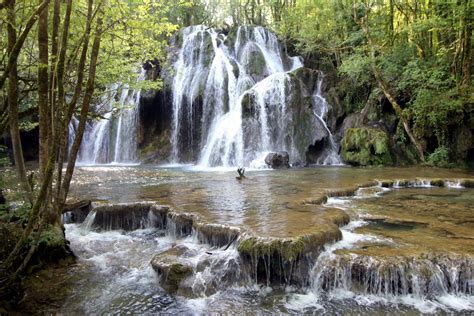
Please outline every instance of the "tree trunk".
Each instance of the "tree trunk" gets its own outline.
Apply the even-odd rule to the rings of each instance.
[[[472,9],[471,0],[466,0],[462,15],[462,37],[461,41],[463,44],[463,52],[461,60],[461,83],[467,85],[471,82],[471,70],[472,64],[471,59],[472,43],[471,45],[472,29],[472,23],[474,10]]]
[[[357,24],[361,27],[364,32],[370,51],[370,55],[371,67],[378,84],[382,90],[386,98],[388,99],[401,122],[411,142],[414,146],[418,154],[421,161],[425,161],[423,148],[414,136],[412,132],[410,127],[409,122],[405,116],[400,106],[396,101],[396,100],[391,93],[389,88],[382,75],[381,72],[377,66],[375,56],[375,45],[373,41],[369,31],[368,20],[369,19],[368,14],[369,7],[370,6],[366,5],[366,9],[364,17],[360,20],[357,16],[357,14],[354,10],[354,19]]]
[[[49,147],[48,141],[49,139],[49,128],[48,91],[49,84],[48,83],[48,15],[48,11],[46,8],[39,17],[38,26],[38,52],[39,50],[38,59],[38,95],[39,129],[39,176],[40,182],[44,175],[48,159]],[[43,0],[39,0],[40,4]]]
[[[54,0],[53,19],[52,31],[51,44],[51,59],[49,79],[49,110],[50,108],[49,119],[50,127],[49,134],[50,132],[49,139],[55,138],[54,137],[53,133],[55,121],[54,115],[56,94],[56,69],[58,54],[58,38],[60,22],[60,10],[61,0]],[[52,144],[49,144],[51,150]],[[50,154],[54,154],[51,151]]]
[[[58,90],[56,106],[55,105],[56,123],[60,125],[59,129],[60,133],[58,148],[58,153],[56,187],[56,191],[54,197],[55,201],[59,199],[62,179],[62,170],[65,157],[65,151],[63,151],[63,144],[66,143],[67,131],[67,123],[65,117],[65,110],[64,105],[65,99],[64,80],[65,62],[68,43],[70,20],[72,9],[72,0],[68,0],[67,2],[65,15],[63,24],[63,28],[61,40],[61,44],[56,69],[56,78]],[[47,217],[50,224],[54,224],[54,221],[58,220],[58,215],[57,217],[55,208],[50,208],[50,211]]]
[[[68,107],[65,119],[64,132],[64,138],[67,139],[67,126],[71,120],[77,103],[81,94],[83,85],[85,66],[86,66],[87,54],[89,44],[90,32],[91,34],[92,14],[93,0],[88,0],[88,7],[86,25],[83,42],[82,43],[82,49],[77,70],[77,80],[75,88],[74,93]],[[68,146],[67,142],[64,142],[60,151],[62,152],[62,156],[65,158]],[[65,197],[63,202],[60,193],[59,198],[62,202],[58,204],[61,204],[65,203]]]
[[[88,113],[94,90],[95,77],[100,45],[102,29],[102,21],[103,17],[102,2],[98,3],[98,15],[90,59],[89,71],[89,75],[83,100],[82,105],[78,128],[77,129],[75,139],[70,154],[62,187],[61,197],[59,201],[56,209],[61,210],[66,200],[76,161],[78,152],[81,144],[85,128]]]
[[[10,132],[14,157],[15,165],[22,189],[27,201],[31,204],[33,203],[32,191],[28,181],[24,161],[19,128],[18,115],[18,81],[17,58],[15,58],[13,63],[12,63],[8,73],[8,106],[9,118]],[[10,56],[14,53],[14,47],[17,40],[16,36],[15,9],[15,1],[11,1],[8,7],[7,17],[8,21],[7,29],[8,37],[8,49]]]

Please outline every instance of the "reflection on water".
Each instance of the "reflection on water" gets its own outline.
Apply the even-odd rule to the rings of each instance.
[[[304,200],[313,200],[326,195],[327,191],[345,189],[377,179],[399,179],[420,177],[433,178],[448,178],[452,179],[472,177],[472,174],[461,171],[430,168],[372,168],[362,169],[342,167],[326,168],[308,168],[284,170],[246,171],[247,178],[241,181],[234,178],[238,175],[235,171],[196,171],[189,167],[165,167],[147,165],[147,166],[102,166],[76,168],[71,193],[75,198],[112,203],[122,202],[152,201],[173,206],[178,210],[184,210],[198,213],[210,222],[245,227],[261,235],[266,235],[286,237],[297,231],[303,232],[309,230],[316,224],[324,208],[314,205],[301,205]]]
[[[374,234],[394,240],[399,245],[395,248],[391,247],[382,250],[380,246],[374,251],[378,255],[382,255],[386,251],[392,254],[396,253],[443,252],[451,252],[472,255],[474,254],[474,189],[462,188],[448,188],[431,187],[427,188],[408,188],[391,190],[378,197],[362,199],[352,199],[350,203],[344,205],[344,209],[355,217],[365,219],[369,224],[357,230],[365,234]],[[372,254],[371,247],[366,247],[363,252]]]

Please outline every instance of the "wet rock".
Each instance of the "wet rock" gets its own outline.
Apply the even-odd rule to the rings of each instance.
[[[326,218],[322,224],[317,226],[315,232],[292,238],[264,238],[252,236],[244,236],[240,242],[237,248],[242,258],[244,267],[253,278],[259,282],[270,284],[274,284],[283,283],[288,285],[292,284],[301,286],[308,285],[308,276],[316,258],[322,250],[325,244],[342,239],[342,233],[332,221],[339,222],[344,222],[347,220],[335,213],[334,216]]]
[[[344,289],[359,293],[381,295],[413,295],[420,297],[454,294],[472,294],[473,288],[470,284],[472,277],[472,268],[473,262],[472,258],[451,254],[433,254],[386,256],[382,255],[378,256],[359,255],[344,251],[332,257],[330,261],[324,262],[318,283],[323,290],[331,290],[346,285]]]
[[[104,230],[124,230],[128,231],[150,227],[158,227],[162,228],[165,224],[166,218],[170,208],[166,206],[156,205],[153,203],[131,203],[129,204],[120,204],[99,206],[94,209],[95,217],[92,226]]]
[[[303,200],[301,204],[321,205],[327,202],[328,198],[327,196],[323,196],[313,199],[309,199]]]
[[[430,180],[430,185],[432,186],[443,187],[445,185],[445,181],[442,179],[434,179]]]
[[[289,162],[289,155],[288,153],[284,151],[279,151],[281,152],[269,153],[265,158],[265,163],[269,166],[274,169],[288,168],[290,167]]]
[[[338,208],[333,208],[326,210],[322,216],[322,218],[331,223],[335,224],[340,227],[341,226],[347,225],[350,221],[350,219],[349,215],[342,210]]]
[[[389,165],[393,164],[392,158],[390,154],[388,135],[383,131],[379,129],[365,128],[349,128],[346,132],[342,141],[342,157],[344,161],[350,164],[363,166],[372,165]]]
[[[194,226],[197,232],[197,235],[199,242],[219,247],[223,247],[236,240],[237,236],[240,234],[240,230],[237,228],[221,225],[216,224],[212,224],[196,223]]]
[[[389,188],[393,187],[394,183],[394,181],[392,180],[380,180],[380,183],[381,187],[385,188]]]
[[[197,218],[195,215],[188,213],[179,213],[172,211],[167,213],[166,228],[174,237],[182,237],[190,235],[192,233],[193,225],[196,222]]]
[[[89,213],[92,207],[91,200],[83,200],[74,203],[70,203],[65,206],[62,211],[63,215],[63,223],[82,223],[85,219]]]
[[[177,292],[183,279],[184,279],[191,274],[193,270],[191,266],[178,262],[178,257],[182,256],[186,253],[186,248],[180,247],[175,247],[158,255],[157,255],[151,260],[151,264],[153,268],[158,274],[160,277],[160,283],[163,288],[170,293],[174,293]]]

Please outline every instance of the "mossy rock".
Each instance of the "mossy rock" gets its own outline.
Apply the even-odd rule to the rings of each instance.
[[[236,240],[240,233],[240,230],[237,228],[224,225],[195,222],[193,227],[197,233],[197,237],[200,242],[208,244],[212,246],[222,247],[227,245],[232,242]]]
[[[163,288],[170,293],[176,293],[178,290],[182,281],[193,272],[192,267],[179,262],[178,263],[178,259],[185,254],[186,248],[174,247],[166,251],[153,257],[151,264],[153,268],[161,277],[160,282]]]
[[[271,256],[277,253],[284,261],[293,261],[303,254],[305,249],[305,242],[303,241],[303,237],[291,238],[292,239],[269,238],[267,239],[255,237],[251,237],[241,241],[238,246],[238,250],[240,253],[248,255],[253,258],[260,258],[266,256]]]
[[[344,161],[350,164],[363,166],[376,165],[392,165],[393,161],[390,153],[388,136],[385,132],[379,129],[365,128],[350,128],[346,130],[342,143],[342,157]]]
[[[269,257],[277,257],[286,262],[292,262],[296,261],[304,255],[313,252],[318,252],[326,243],[337,241],[342,238],[342,234],[338,227],[349,221],[348,215],[342,212],[328,212],[325,216],[320,228],[311,233],[291,238],[268,238],[250,237],[242,239],[238,246],[238,250],[242,255],[246,255],[254,259]]]
[[[263,54],[257,46],[255,49],[248,53],[249,55],[247,60],[244,65],[247,72],[255,81],[259,81],[268,76],[267,64],[265,58]]]

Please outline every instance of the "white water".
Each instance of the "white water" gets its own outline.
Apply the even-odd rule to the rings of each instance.
[[[239,27],[236,33],[234,42],[226,40],[226,36],[204,26],[193,26],[184,29],[181,34],[182,42],[177,59],[174,64],[173,92],[172,147],[171,160],[175,163],[197,159],[201,168],[215,167],[252,166],[261,166],[264,153],[274,151],[288,151],[291,162],[300,162],[305,160],[304,150],[295,143],[304,141],[294,134],[298,126],[293,108],[289,107],[291,99],[292,83],[289,73],[303,66],[300,57],[289,57],[285,54],[275,35],[262,27]],[[329,143],[320,160],[320,164],[340,164],[336,145],[329,130],[324,122],[328,106],[321,94],[322,75],[315,89],[314,99],[319,112],[315,114],[320,122],[308,129],[319,129],[323,126],[321,133],[329,136]],[[312,144],[314,140],[310,140],[306,147]]]
[[[327,101],[322,95],[322,85],[324,77],[322,73],[318,79],[317,85],[312,97],[314,109],[313,113],[319,120],[327,132],[329,144],[324,148],[325,152],[321,155],[317,161],[317,164],[328,165],[341,165],[342,161],[338,153],[339,149],[337,145],[331,132],[327,126],[326,121],[327,114],[329,110],[329,106]]]
[[[80,165],[111,164],[133,163],[137,162],[138,108],[140,97],[140,90],[131,90],[128,85],[114,84],[109,88],[104,96],[102,96],[100,104],[96,105],[96,112],[101,114],[103,118],[96,121],[89,121],[87,123],[82,142],[78,155],[77,163]],[[69,126],[69,146],[72,145],[78,122],[74,117]],[[141,81],[145,79],[145,70],[142,69],[137,81]],[[113,114],[118,109],[118,115]]]
[[[353,220],[346,226],[341,228],[342,240],[325,247],[324,251],[318,256],[310,275],[311,285],[304,294],[290,294],[285,300],[285,306],[290,310],[295,311],[324,309],[323,304],[325,300],[329,299],[337,304],[343,304],[352,301],[361,306],[411,306],[423,313],[435,313],[441,310],[450,311],[469,311],[474,309],[474,286],[472,282],[473,270],[469,265],[469,259],[460,259],[455,256],[451,257],[442,257],[435,260],[424,258],[405,260],[395,257],[393,262],[389,262],[373,257],[353,254],[348,257],[344,257],[338,254],[336,250],[357,248],[359,243],[372,243],[381,244],[394,243],[389,239],[384,239],[368,234],[360,234],[352,231],[357,228],[368,223],[362,220]],[[379,186],[358,189],[354,197],[329,198],[325,205],[349,210],[352,199],[379,197],[392,189]],[[411,187],[426,188],[431,187],[429,179],[417,179],[409,182],[394,181],[393,188]],[[448,181],[447,186],[451,188],[462,188],[458,181]],[[462,269],[467,264],[467,269]],[[357,211],[362,215],[361,210]]]
[[[373,236],[354,233],[354,229],[367,223],[361,221],[354,221],[342,228],[343,236],[342,240],[326,247],[325,251],[319,256],[308,278],[313,281],[308,288],[301,290],[288,285],[283,292],[277,287],[259,285],[241,270],[240,256],[236,248],[232,246],[226,250],[199,243],[195,234],[185,237],[177,237],[170,226],[165,231],[152,228],[142,229],[130,232],[116,231],[105,231],[97,232],[87,229],[82,225],[66,224],[66,234],[73,250],[79,257],[79,266],[85,267],[87,273],[78,271],[81,280],[70,298],[62,308],[63,313],[175,313],[212,313],[233,312],[286,313],[290,312],[301,313],[359,311],[384,311],[388,308],[402,309],[412,307],[424,313],[433,313],[445,310],[450,312],[474,310],[474,299],[470,295],[446,293],[434,296],[407,293],[403,295],[363,292],[352,290],[350,271],[341,266],[333,283],[329,284],[323,279],[331,263],[337,260],[337,250],[354,248],[358,242],[391,242]],[[171,296],[159,287],[160,279],[150,265],[150,260],[155,255],[168,250],[173,247],[185,249],[184,254],[179,257],[179,262],[192,268],[194,272],[181,283],[181,292]],[[453,269],[453,276],[457,275]]]
[[[283,300],[287,309],[296,312],[322,310],[326,309],[325,302],[330,301],[334,304],[345,305],[355,304],[358,306],[375,307],[393,308],[398,309],[408,305],[423,313],[436,313],[442,310],[450,312],[455,311],[469,311],[474,309],[474,298],[472,294],[472,284],[470,294],[462,293],[467,289],[460,289],[454,286],[448,288],[448,284],[456,284],[458,280],[458,267],[455,263],[445,262],[446,266],[441,263],[434,263],[427,260],[418,262],[412,262],[405,266],[393,266],[387,271],[388,265],[378,266],[379,262],[372,258],[368,261],[359,260],[358,256],[354,255],[349,261],[338,256],[336,251],[342,249],[353,249],[359,242],[380,243],[392,243],[386,239],[380,239],[374,236],[354,233],[354,229],[366,224],[364,221],[353,221],[341,229],[343,236],[342,240],[326,247],[324,251],[319,256],[310,275],[311,285],[304,293],[288,294]],[[358,264],[366,265],[371,274],[364,276],[367,280],[363,287],[353,283],[353,264],[356,268]],[[423,278],[428,270],[433,275],[427,280]],[[394,287],[386,287],[386,282],[391,283]],[[446,274],[443,270],[447,267],[450,272]],[[395,281],[399,278],[400,283]]]
[[[245,269],[235,245],[226,249],[199,243],[196,231],[182,237],[172,219],[168,220],[164,230],[149,228],[131,232],[115,231],[92,232],[95,213],[91,212],[82,225],[71,224],[66,226],[67,236],[75,253],[79,256],[80,263],[92,266],[86,280],[76,290],[77,292],[65,306],[63,312],[78,312],[95,313],[110,312],[155,313],[159,312],[182,313],[258,312],[265,313],[313,313],[317,311],[341,313],[352,311],[363,313],[369,311],[386,311],[389,307],[402,311],[416,309],[424,313],[467,311],[474,310],[472,277],[461,271],[462,265],[455,257],[432,260],[428,259],[401,261],[393,264],[379,261],[376,257],[367,257],[356,255],[344,258],[338,254],[338,250],[353,249],[360,243],[387,243],[394,244],[392,240],[353,231],[367,223],[361,220],[354,220],[342,229],[342,240],[326,246],[316,259],[313,268],[308,275],[309,286],[300,288],[289,286],[282,288],[269,283],[264,285],[256,284],[253,274]],[[159,286],[160,280],[150,266],[151,257],[173,247],[186,250],[175,259],[180,263],[192,267],[193,272],[180,284],[180,292],[172,296],[166,294]],[[376,187],[358,189],[355,198],[374,198],[392,189]],[[330,198],[326,204],[330,207],[350,207],[351,198]],[[151,219],[148,213],[148,226],[157,226],[157,222]],[[364,275],[354,279],[354,271],[364,271]],[[426,185],[426,181],[418,181],[420,185]]]

